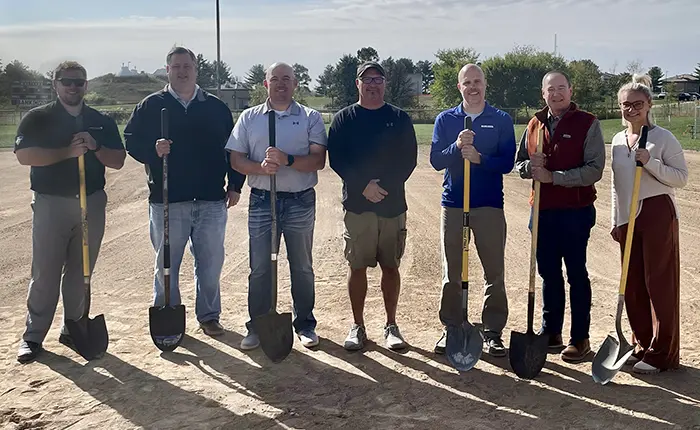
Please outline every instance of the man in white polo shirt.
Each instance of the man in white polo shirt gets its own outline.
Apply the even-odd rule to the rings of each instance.
[[[267,102],[244,110],[235,125],[226,147],[230,152],[232,168],[248,176],[248,184],[251,188],[249,204],[249,252],[250,268],[248,302],[250,319],[246,324],[248,333],[241,343],[241,349],[248,350],[259,347],[259,339],[251,323],[255,317],[267,313],[271,304],[271,228],[270,175],[276,174],[278,239],[284,234],[290,270],[294,315],[293,326],[303,345],[310,348],[320,342],[315,332],[316,321],[313,315],[315,292],[312,253],[316,198],[314,186],[318,183],[317,171],[325,167],[327,138],[326,130],[320,113],[293,100],[293,95],[298,83],[291,66],[285,63],[274,63],[267,69],[264,83],[268,94]],[[269,147],[269,114],[276,115],[276,147]]]

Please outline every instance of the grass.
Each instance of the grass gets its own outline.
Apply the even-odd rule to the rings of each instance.
[[[687,126],[693,125],[693,118],[683,117],[672,117],[670,122],[666,119],[656,119],[659,125],[670,130],[680,142],[684,149],[695,150],[700,150],[700,130],[698,133],[698,139],[692,140],[692,134]],[[14,142],[16,126],[12,125],[0,125],[0,148],[11,148]],[[606,143],[610,143],[614,135],[622,129],[622,127],[619,119],[611,119],[609,120],[602,120],[601,123]],[[420,145],[428,145],[431,143],[433,128],[433,124],[416,124],[415,128],[418,141]],[[515,125],[516,142],[519,140],[525,128],[525,125]],[[118,126],[121,133],[123,132],[124,124]]]

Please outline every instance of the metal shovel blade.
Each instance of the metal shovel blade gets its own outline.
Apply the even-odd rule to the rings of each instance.
[[[254,318],[253,323],[255,330],[259,338],[261,348],[265,354],[272,362],[277,363],[281,362],[288,356],[292,349],[294,339],[292,325],[292,316],[290,312],[278,314],[275,310]]]
[[[71,337],[76,351],[85,359],[89,361],[95,359],[101,358],[107,350],[109,338],[104,315],[100,314],[93,318],[83,317],[78,320],[66,320],[65,325]]]
[[[166,352],[170,352],[176,349],[181,343],[184,337],[186,326],[186,314],[184,305],[177,305],[175,306],[153,306],[149,308],[149,315],[150,335],[156,347],[160,350]]]
[[[458,326],[452,325],[447,325],[446,350],[447,358],[454,368],[460,371],[467,371],[473,368],[482,356],[484,338],[479,329],[467,321]]]
[[[592,376],[595,382],[604,385],[614,378],[617,373],[625,364],[627,360],[631,357],[634,352],[634,347],[628,343],[623,339],[622,345],[615,337],[608,335],[596,354],[593,360],[592,367]]]
[[[512,369],[518,377],[525,379],[533,379],[538,375],[544,366],[547,358],[548,346],[548,337],[545,335],[539,335],[532,332],[525,333],[515,332],[511,332],[511,336],[509,348],[509,358]]]

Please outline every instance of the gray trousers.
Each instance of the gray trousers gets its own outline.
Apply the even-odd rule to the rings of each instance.
[[[473,234],[477,251],[484,273],[485,288],[482,315],[484,334],[488,337],[500,337],[505,326],[508,316],[508,305],[504,280],[504,258],[507,227],[503,209],[484,207],[471,209],[469,214],[470,234],[470,242]],[[463,210],[459,208],[450,208],[442,207],[441,218],[442,267],[443,275],[443,283],[439,313],[439,317],[443,325],[453,324],[458,325],[463,321],[461,277],[462,263],[462,224]],[[473,323],[474,317],[470,316],[469,320]]]
[[[27,307],[26,330],[23,336],[23,340],[42,343],[50,328],[57,306],[60,292],[63,298],[64,319],[80,319],[86,306],[86,292],[83,279],[82,256],[82,234],[80,200],[76,197],[62,197],[35,193],[31,205],[33,211],[32,252],[31,277],[27,299]],[[105,191],[97,191],[87,197],[88,213],[88,241],[91,273],[97,259],[105,228],[105,213],[107,198]],[[67,334],[64,326],[61,332]]]

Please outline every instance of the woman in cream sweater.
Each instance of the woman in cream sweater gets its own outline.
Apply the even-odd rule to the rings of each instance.
[[[635,353],[630,360],[636,373],[656,373],[662,370],[673,369],[679,367],[680,331],[679,305],[680,291],[680,273],[678,207],[675,200],[675,189],[684,187],[687,183],[688,171],[681,145],[671,132],[653,123],[651,119],[651,78],[635,75],[633,81],[620,88],[618,97],[626,130],[615,134],[612,143],[612,236],[624,251],[637,159],[643,164],[639,195],[639,209],[636,215],[625,296],[625,305],[636,345]],[[639,149],[637,143],[642,125],[649,127],[646,149]]]

